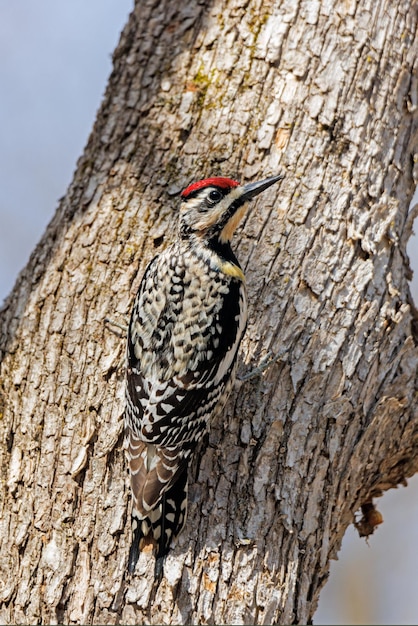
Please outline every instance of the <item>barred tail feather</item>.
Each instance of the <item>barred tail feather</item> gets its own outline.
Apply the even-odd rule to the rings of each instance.
[[[187,460],[180,457],[180,465],[174,461],[174,455],[172,450],[162,450],[135,438],[131,433],[128,439],[128,454],[130,463],[133,498],[132,517],[132,541],[128,563],[128,570],[132,573],[135,569],[139,556],[140,551],[147,545],[156,544],[156,578],[162,574],[162,563],[165,556],[169,551],[172,539],[179,534],[185,523],[187,511]]]
[[[186,467],[172,487],[164,493],[160,503],[146,517],[142,517],[137,509],[133,507],[132,518],[132,541],[129,555],[128,568],[130,574],[134,572],[143,544],[143,540],[148,539],[154,542],[157,546],[156,557],[155,577],[160,578],[162,571],[162,566],[164,558],[169,551],[172,540],[182,531],[187,515],[187,494],[188,488]]]

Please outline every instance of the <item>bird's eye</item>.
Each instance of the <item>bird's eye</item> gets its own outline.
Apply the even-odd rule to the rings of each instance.
[[[221,192],[219,190],[213,189],[215,190],[210,191],[208,198],[208,203],[211,205],[213,205],[220,201],[222,198],[223,197]]]

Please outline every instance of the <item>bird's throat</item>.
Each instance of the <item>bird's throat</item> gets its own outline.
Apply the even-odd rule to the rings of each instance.
[[[220,237],[215,237],[208,242],[207,247],[210,257],[211,265],[216,267],[220,271],[227,275],[237,279],[245,283],[245,276],[240,266],[238,261],[231,248],[229,242],[222,242]]]

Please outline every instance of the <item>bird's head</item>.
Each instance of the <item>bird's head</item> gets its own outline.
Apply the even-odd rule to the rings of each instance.
[[[180,229],[181,236],[187,238],[193,234],[207,240],[216,238],[223,244],[229,243],[246,210],[246,202],[253,198],[276,182],[284,178],[284,175],[276,175],[260,181],[243,185],[232,179],[220,177],[209,178],[192,184],[182,191],[181,195],[182,199]]]

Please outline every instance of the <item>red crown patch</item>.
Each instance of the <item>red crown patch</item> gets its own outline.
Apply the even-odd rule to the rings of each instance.
[[[239,182],[228,178],[220,177],[215,177],[201,180],[190,185],[180,193],[181,197],[186,198],[195,191],[211,186],[219,187],[223,189],[227,189],[239,186],[240,184]]]

